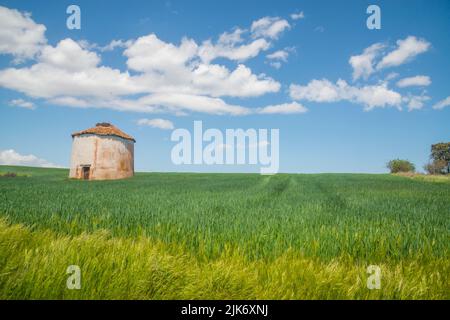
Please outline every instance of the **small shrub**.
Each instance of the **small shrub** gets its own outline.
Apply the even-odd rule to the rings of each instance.
[[[429,174],[435,175],[438,174],[445,174],[447,169],[447,162],[444,160],[436,160],[429,163],[424,166],[425,171]]]
[[[408,172],[414,172],[415,168],[414,164],[407,160],[395,159],[396,160],[392,160],[387,163],[387,167],[390,171],[391,173]]]

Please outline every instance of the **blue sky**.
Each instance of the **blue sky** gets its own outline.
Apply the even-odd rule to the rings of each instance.
[[[420,169],[428,160],[431,144],[450,140],[450,1],[154,1],[130,1],[1,1],[0,38],[0,161],[7,163],[69,165],[72,132],[91,127],[97,122],[111,122],[135,138],[135,167],[141,171],[258,172],[258,166],[175,166],[170,157],[174,142],[170,141],[171,130],[153,126],[137,124],[140,119],[162,119],[176,128],[193,129],[193,120],[202,120],[204,128],[276,128],[280,129],[280,171],[309,173],[322,172],[386,172],[385,163],[392,158],[408,158]],[[68,30],[66,9],[71,3],[81,7],[81,30]],[[368,30],[366,9],[371,3],[381,7],[381,30]]]

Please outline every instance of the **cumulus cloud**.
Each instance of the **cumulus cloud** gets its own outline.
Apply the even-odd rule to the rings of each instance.
[[[150,119],[142,118],[137,121],[137,124],[143,126],[149,126],[154,128],[158,128],[164,130],[169,130],[174,129],[174,123],[169,120],[162,119],[160,118]]]
[[[397,86],[401,88],[413,86],[428,86],[431,84],[431,80],[429,76],[419,75],[417,76],[404,78],[399,80],[396,84]]]
[[[384,81],[389,81],[394,79],[400,76],[399,75],[399,74],[395,72],[393,72],[389,73],[385,78]]]
[[[410,36],[404,39],[401,39],[396,42],[397,46],[394,50],[388,53],[384,53],[386,45],[382,43],[376,43],[364,49],[362,54],[351,56],[348,63],[352,66],[353,72],[353,81],[362,78],[367,80],[369,76],[375,72],[385,68],[397,66],[408,62],[418,55],[427,51],[431,47],[430,43],[423,39],[419,39],[413,36]]]
[[[46,44],[45,31],[46,29],[44,25],[35,23],[31,18],[31,14],[27,13],[23,13],[16,10],[0,6],[0,54],[10,54],[14,56],[14,62],[18,63],[24,61],[22,60],[33,58],[40,50],[42,46]]]
[[[79,97],[83,96],[100,97],[110,97],[114,95],[118,95],[138,93],[141,91],[131,78],[127,72],[123,73],[116,69],[112,69],[108,67],[97,67],[98,60],[96,55],[83,50],[77,43],[70,39],[64,39],[57,46],[44,49],[42,54],[39,58],[39,62],[29,67],[19,68],[9,68],[0,70],[0,86],[18,91],[32,97],[47,98],[56,98],[62,96],[68,96]],[[66,50],[68,46],[73,47],[72,50]],[[72,56],[75,62],[72,64]]]
[[[250,41],[246,41],[246,37],[243,36],[248,34],[248,30],[236,28],[231,32],[225,32],[220,35],[218,40],[215,44],[211,39],[204,41],[198,50],[198,55],[203,63],[209,63],[215,59],[220,57],[235,61],[242,62],[257,56],[262,51],[269,49],[271,45],[269,41],[263,38],[254,39]]]
[[[112,40],[110,43],[104,46],[99,47],[99,50],[103,52],[108,51],[112,51],[116,49],[117,48],[126,48],[131,45],[132,41],[130,40],[125,41],[123,40]]]
[[[305,100],[317,102],[332,102],[337,101],[341,99],[338,91],[338,87],[326,79],[318,80],[314,79],[305,86],[298,85],[294,84],[290,85],[289,91],[291,98],[298,100]]]
[[[416,56],[427,51],[431,47],[430,43],[423,39],[419,39],[414,36],[409,36],[405,39],[396,41],[397,48],[386,55],[382,59],[377,65],[377,69],[381,69],[389,67],[398,66],[405,63],[409,61]]]
[[[208,63],[219,57],[241,62],[257,56],[260,52],[268,50],[272,46],[272,41],[278,38],[283,31],[290,28],[289,23],[284,19],[276,17],[265,17],[251,23],[250,34],[253,40],[247,41],[245,36],[250,32],[246,29],[236,28],[231,32],[223,32],[216,43],[211,40],[204,41],[198,50],[198,55],[204,63]]]
[[[96,53],[83,50],[79,44],[71,39],[67,38],[59,42],[56,47],[46,46],[43,50],[39,59],[42,63],[55,68],[70,71],[80,71],[95,68],[99,64],[100,60],[99,56]]]
[[[100,107],[141,112],[161,112],[169,110],[176,113],[176,108],[211,113],[216,111],[221,114],[244,114],[244,108],[230,105],[217,97],[224,96],[247,97],[263,95],[268,92],[277,92],[281,85],[274,80],[263,75],[256,75],[244,65],[238,65],[232,72],[224,66],[214,64],[190,63],[195,55],[196,45],[192,40],[184,39],[179,47],[161,41],[154,34],[136,40],[125,52],[130,69],[138,71],[137,75],[132,76],[127,72],[100,65],[100,57],[95,53],[82,48],[80,44],[70,39],[64,39],[54,47],[48,46],[43,49],[37,63],[29,67],[19,68],[8,68],[0,71],[0,86],[19,91],[31,97],[44,98],[55,104],[82,107]],[[163,93],[169,98],[184,96],[186,100],[180,100],[164,107],[161,97]],[[151,94],[133,104],[126,97],[134,94]],[[154,101],[157,96],[158,106],[145,104],[141,101],[148,100]],[[192,100],[201,102],[200,106],[193,106]]]
[[[274,52],[267,55],[266,54],[266,58],[269,60],[269,64],[277,69],[281,68],[282,63],[286,63],[288,59],[290,52],[295,52],[295,48],[293,47],[288,47],[282,50],[278,50]]]
[[[12,99],[9,104],[12,106],[16,107],[23,108],[31,110],[33,110],[37,107],[32,102],[23,100],[24,99]]]
[[[270,47],[270,43],[266,39],[260,38],[247,44],[243,44],[236,46],[230,43],[224,43],[220,42],[214,45],[210,40],[205,41],[199,49],[199,56],[203,62],[208,63],[217,58],[221,57],[226,58],[230,60],[241,61],[241,62],[257,56],[261,51],[265,51]]]
[[[156,114],[163,113],[171,113],[177,115],[185,115],[189,113],[204,113],[218,115],[226,115],[238,116],[254,114],[286,114],[303,113],[307,111],[307,108],[296,102],[275,105],[271,105],[259,108],[250,108],[226,103],[223,99],[205,96],[171,93],[165,93],[163,94],[150,94],[135,100],[121,99],[101,100],[75,99],[63,97],[64,98],[50,100],[51,103],[84,108],[88,107],[95,108],[106,108],[118,110],[136,111],[136,112]]]
[[[140,38],[123,53],[128,59],[127,63],[130,69],[141,71],[142,75],[135,77],[140,84],[154,91],[163,92],[171,92],[189,94],[210,95],[216,97],[222,96],[243,97],[259,96],[266,93],[279,91],[280,84],[271,78],[263,75],[255,75],[246,65],[240,64],[232,71],[223,65],[198,62],[197,51],[198,47],[193,40],[183,39],[179,47],[159,40],[155,35]]]
[[[22,166],[45,167],[51,167],[60,168],[61,166],[55,164],[31,154],[27,155],[23,155],[19,153],[12,149],[6,150],[0,150],[0,165],[15,165]]]
[[[387,88],[386,84],[376,85],[368,85],[360,87],[349,85],[346,81],[339,79],[335,84],[326,79],[318,80],[314,79],[304,86],[292,84],[289,89],[291,98],[298,100],[304,100],[316,102],[328,102],[347,101],[363,105],[365,110],[368,111],[378,107],[385,107],[389,106],[394,107],[401,108],[402,96],[398,93]]]
[[[145,95],[137,99],[117,98],[106,99],[62,97],[48,100],[51,104],[83,108],[99,108],[145,113],[171,113],[177,115],[185,115],[190,112],[203,113],[219,115],[245,115],[251,112],[249,108],[244,107],[237,105],[228,104],[223,99],[206,96],[178,93],[157,93]]]
[[[132,44],[134,40],[128,40],[126,41],[121,39],[117,40],[115,39],[111,41],[106,45],[102,46],[96,43],[90,42],[88,40],[82,39],[83,40],[78,40],[77,42],[81,47],[82,48],[88,50],[96,50],[102,52],[106,52],[115,50],[117,48],[122,48],[122,49],[126,48]]]
[[[130,69],[143,72],[150,71],[164,71],[182,69],[186,63],[193,59],[196,54],[198,47],[193,39],[183,38],[179,47],[169,43],[167,43],[161,40],[154,34],[150,34],[139,38],[125,50],[124,54],[128,59],[127,64]]]
[[[364,50],[362,54],[353,56],[350,57],[349,62],[353,69],[353,80],[356,80],[362,77],[366,80],[374,71],[373,64],[375,59],[380,52],[384,47],[384,45],[380,43],[375,43]]]
[[[166,110],[176,113],[179,111],[199,112],[220,115],[228,114],[233,115],[245,115],[250,113],[249,109],[241,106],[228,104],[221,99],[206,96],[175,93],[165,93],[161,94],[154,94],[143,97],[138,100],[140,104],[157,107],[162,107]]]
[[[409,111],[421,109],[430,98],[424,94],[420,95],[413,95],[409,92],[404,96],[397,92],[388,88],[388,82],[393,79],[399,76],[398,73],[389,73],[385,78],[376,84],[364,85],[349,85],[345,80],[339,79],[335,84],[326,79],[318,80],[315,79],[304,85],[291,84],[289,92],[292,99],[327,103],[341,101],[348,101],[354,103],[363,105],[366,111],[381,107],[394,107],[401,109],[404,103]],[[350,57],[349,63],[352,67],[353,71],[352,77],[354,81],[362,78],[366,80],[375,72],[388,67],[397,66],[409,61],[419,54],[425,52],[429,49],[430,44],[425,40],[410,36],[405,39],[397,41],[397,47],[392,51],[386,54],[385,52],[386,45],[382,43],[376,43],[366,48],[361,54]],[[397,86],[402,88],[412,86],[427,86],[431,84],[431,79],[427,76],[419,76],[404,78],[397,82]]]
[[[7,68],[0,70],[0,86],[23,93],[31,98],[42,98],[53,104],[58,105],[87,108],[91,107],[151,113],[170,112],[181,114],[188,112],[204,112],[212,114],[225,114],[240,115],[249,113],[248,108],[225,102],[222,97],[235,97],[240,98],[255,97],[280,90],[281,84],[264,74],[255,74],[242,62],[268,49],[283,30],[290,27],[284,19],[267,17],[252,23],[253,31],[237,28],[221,34],[215,43],[208,39],[199,45],[192,39],[185,37],[177,44],[167,42],[160,39],[153,33],[131,40],[114,40],[104,47],[82,40],[77,42],[69,38],[61,40],[55,45],[46,45],[43,36],[46,27],[35,24],[29,15],[7,9],[23,24],[28,23],[28,29],[35,27],[42,31],[43,40],[33,41],[41,46],[27,55],[36,58],[35,63],[22,67]],[[122,71],[102,64],[100,53],[124,47],[123,53],[128,70]],[[219,56],[239,63],[234,67],[210,63]],[[15,20],[7,19],[0,22],[6,24],[18,24]],[[7,48],[0,52],[9,52]]]
[[[448,96],[448,97],[440,101],[433,105],[432,109],[440,110],[446,107],[450,106],[450,96]]]
[[[308,111],[308,109],[302,105],[297,102],[290,102],[292,103],[287,103],[275,105],[270,105],[263,108],[259,110],[260,115],[261,114],[287,114],[304,113]]]
[[[267,55],[266,57],[269,59],[274,60],[280,60],[286,62],[289,55],[289,53],[285,50],[279,50]]]
[[[279,61],[270,61],[269,64],[276,69],[280,69],[282,65],[283,64]]]
[[[222,33],[219,37],[219,41],[217,42],[224,44],[229,44],[233,45],[244,41],[243,36],[246,32],[246,30],[240,28],[236,28],[231,32],[226,32]]]
[[[277,17],[264,17],[260,19],[253,22],[250,29],[253,37],[261,37],[273,39],[277,39],[282,32],[287,29],[291,27],[287,20]]]
[[[419,110],[423,108],[426,101],[430,100],[431,99],[429,96],[423,95],[418,96],[409,94],[409,95],[403,98],[403,101],[408,104],[407,105],[408,111]]]
[[[302,19],[306,16],[304,16],[304,12],[303,11],[299,11],[301,12],[291,14],[290,16],[292,20],[297,20]]]

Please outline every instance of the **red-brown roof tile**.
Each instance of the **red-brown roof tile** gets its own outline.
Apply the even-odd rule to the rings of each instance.
[[[97,123],[95,127],[80,131],[73,133],[72,136],[73,137],[85,134],[93,134],[105,136],[115,136],[135,142],[135,139],[129,135],[125,133],[113,125],[109,123]]]

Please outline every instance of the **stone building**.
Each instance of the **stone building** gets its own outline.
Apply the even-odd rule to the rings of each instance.
[[[70,171],[69,177],[77,179],[94,180],[120,179],[134,176],[134,138],[121,131],[121,130],[109,123],[97,123],[95,127],[81,131],[72,134],[72,149]]]

